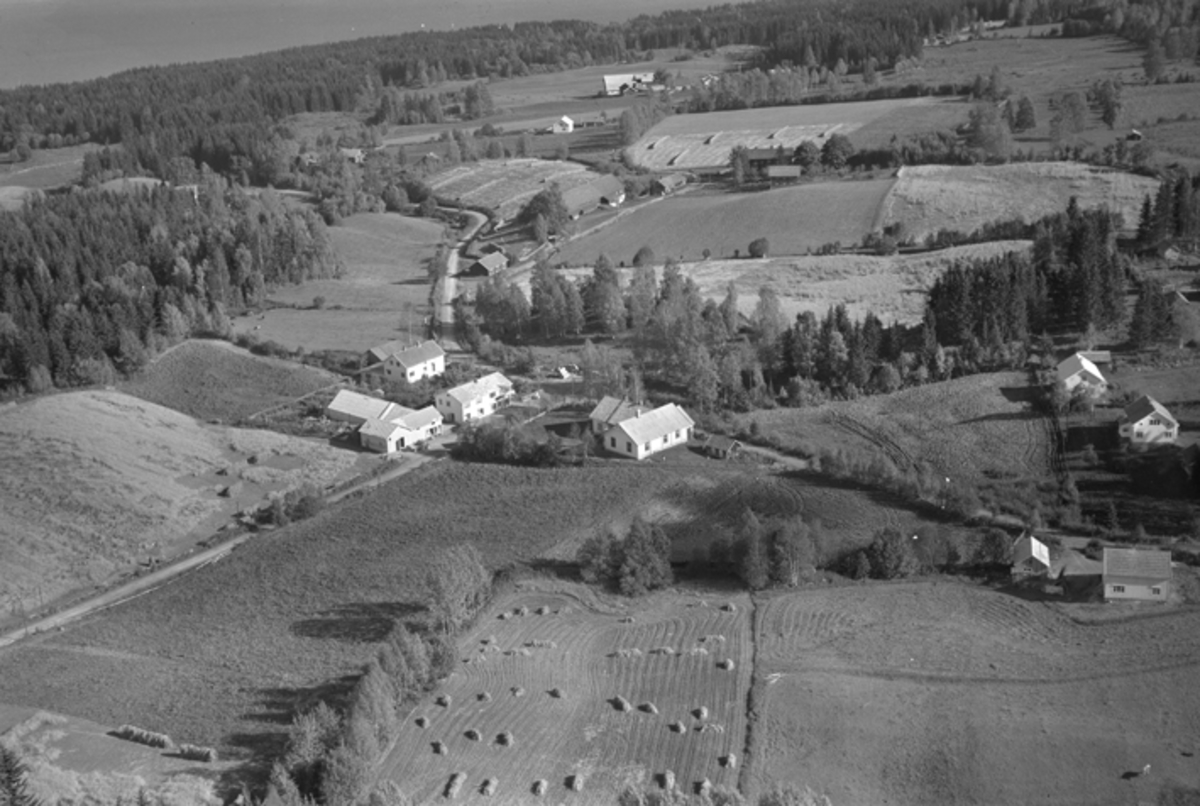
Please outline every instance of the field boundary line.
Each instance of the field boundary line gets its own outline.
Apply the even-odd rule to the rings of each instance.
[[[759,704],[765,690],[765,682],[759,673],[759,652],[760,606],[753,592],[749,597],[750,622],[749,627],[750,655],[750,677],[746,698],[746,724],[743,745],[743,761],[738,774],[737,788],[744,795],[753,779],[751,768],[757,761],[757,745],[755,730]]]

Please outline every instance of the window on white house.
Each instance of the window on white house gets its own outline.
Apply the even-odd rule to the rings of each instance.
[[[1121,585],[1112,585],[1112,593],[1125,593],[1125,586]]]
[[[615,437],[610,437],[610,447],[615,448],[616,446],[616,441]]]
[[[652,442],[648,442],[644,444],[644,449],[648,451],[651,449]]]
[[[632,443],[627,441],[626,444],[626,449],[627,453],[633,453],[633,445]]]
[[[1152,595],[1161,595],[1161,588],[1159,587],[1152,587],[1151,590]]]
[[[1156,426],[1161,425],[1161,420],[1156,417],[1150,419],[1149,426]]]

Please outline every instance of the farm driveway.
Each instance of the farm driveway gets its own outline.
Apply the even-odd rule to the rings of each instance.
[[[448,352],[460,352],[461,348],[453,337],[454,327],[453,301],[457,295],[456,280],[460,253],[470,242],[487,221],[486,217],[479,213],[468,211],[463,212],[472,219],[472,223],[465,231],[448,256],[446,277],[443,286],[443,297],[439,304],[439,315],[438,320],[442,325],[442,347]]]

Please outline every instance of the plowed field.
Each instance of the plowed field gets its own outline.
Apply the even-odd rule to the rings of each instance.
[[[665,594],[631,608],[632,618],[617,612],[598,612],[567,596],[539,594],[512,596],[463,640],[464,662],[436,694],[450,696],[449,707],[437,706],[432,697],[416,707],[388,761],[391,776],[416,803],[437,802],[452,773],[467,775],[459,802],[486,802],[479,790],[486,778],[498,778],[498,790],[486,803],[528,804],[536,780],[548,781],[547,803],[612,804],[625,783],[650,783],[667,770],[675,772],[680,788],[690,792],[705,778],[714,784],[735,785],[737,767],[722,765],[721,758],[732,752],[740,761],[745,738],[745,706],[750,677],[749,597],[715,600]],[[584,779],[581,792],[570,792],[568,782],[577,775]],[[506,731],[513,733],[513,746],[501,746],[496,737]],[[613,701],[621,696],[633,707],[623,712]],[[433,753],[433,742],[444,742],[446,754]],[[733,670],[719,668],[718,661],[732,659]],[[414,723],[418,715],[429,718],[425,728]],[[733,613],[719,607],[733,603]],[[528,615],[511,615],[522,607]],[[474,729],[480,740],[466,737]]]

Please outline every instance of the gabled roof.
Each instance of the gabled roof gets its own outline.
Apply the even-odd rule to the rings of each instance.
[[[672,403],[620,422],[614,428],[623,432],[636,444],[643,444],[662,437],[675,431],[693,427],[694,421],[682,408]]]
[[[1173,426],[1177,426],[1178,422],[1159,402],[1148,396],[1144,395],[1142,397],[1125,407],[1123,416],[1130,423],[1137,423],[1153,414],[1157,414],[1166,420]]]
[[[377,363],[383,361],[390,356],[404,351],[414,346],[412,340],[392,340],[372,347],[368,350],[368,354],[373,361]]]
[[[1106,577],[1111,576],[1142,579],[1154,581],[1169,580],[1172,576],[1170,552],[1157,550],[1107,548],[1103,549],[1103,573]]]
[[[1050,568],[1050,557],[1048,547],[1032,535],[1023,535],[1015,541],[1013,548],[1013,565],[1022,563],[1031,558],[1038,561],[1046,567]]]
[[[1081,372],[1086,372],[1092,375],[1101,382],[1106,381],[1098,368],[1092,361],[1078,353],[1076,353],[1059,363],[1057,370],[1057,377],[1059,381],[1063,381]]]
[[[589,419],[599,421],[610,426],[641,413],[652,411],[650,407],[634,404],[626,398],[618,398],[611,396],[605,396],[590,413]]]
[[[479,258],[473,265],[479,265],[488,271],[489,274],[497,270],[506,268],[508,265],[508,260],[502,251],[497,251],[486,254]]]
[[[624,195],[624,185],[617,177],[610,175],[599,176],[587,183],[567,190],[562,193],[564,204],[569,213],[573,214],[578,211],[586,211],[598,206],[602,198],[606,198],[612,201]]]
[[[639,73],[635,74],[621,74],[605,75],[603,78],[604,85],[607,92],[614,92],[620,90],[623,85],[636,86],[642,84],[650,83],[653,79],[653,73]]]
[[[714,434],[707,437],[704,443],[706,447],[710,447],[720,450],[729,451],[735,448],[741,447],[741,442],[724,435]]]
[[[389,419],[403,408],[394,403],[348,390],[340,390],[328,406],[325,411],[365,420],[380,419]]]
[[[445,355],[441,346],[434,341],[430,340],[393,354],[395,361],[407,370],[429,361]]]
[[[393,421],[409,430],[417,430],[442,422],[443,418],[441,413],[433,406],[428,406],[420,410],[413,411]]]
[[[468,404],[490,394],[493,390],[505,392],[512,389],[512,382],[499,372],[495,372],[476,380],[452,388],[443,393],[465,404]]]
[[[1104,364],[1111,364],[1112,360],[1111,355],[1111,351],[1105,350],[1085,350],[1078,353],[1082,357],[1086,358],[1097,365]]]
[[[391,437],[396,431],[405,430],[405,427],[396,422],[372,418],[365,421],[358,430],[361,435],[373,436],[385,439]]]
[[[559,119],[559,122],[570,124],[574,124],[574,120],[570,117],[565,115]]]

